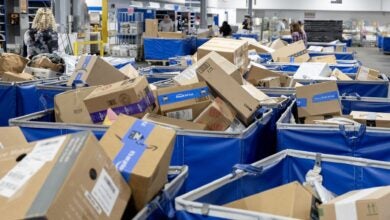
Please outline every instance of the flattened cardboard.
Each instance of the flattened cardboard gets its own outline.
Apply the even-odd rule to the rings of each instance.
[[[85,83],[90,86],[94,86],[105,85],[110,84],[128,79],[127,75],[118,70],[114,67],[99,57],[95,56],[82,56],[76,66],[75,71],[69,79],[67,85],[67,86],[71,86],[75,81],[79,81]]]
[[[149,113],[144,116],[142,120],[149,121],[160,125],[167,126],[174,128],[184,129],[191,130],[206,130],[206,125],[198,123],[191,122],[184,120],[176,119],[156,114],[150,113]]]
[[[211,94],[209,88],[205,82],[200,82],[198,83],[184,86],[180,86],[163,88],[157,90],[158,104],[159,105],[161,114],[168,117],[190,121],[194,120],[211,102]]]
[[[381,127],[390,128],[390,113],[369,112],[358,111],[352,111],[350,114],[354,120],[362,124],[366,125],[370,127]]]
[[[34,79],[34,76],[28,73],[20,73],[4,72],[2,76],[1,81],[10,82],[16,82],[25,81],[29,81]]]
[[[344,194],[332,200],[325,204],[320,205],[319,210],[319,216],[321,220],[342,220],[346,219],[371,220],[385,220],[390,218],[390,212],[389,208],[390,200],[390,186],[386,186],[384,187],[379,187],[353,191]]]
[[[247,81],[256,86],[258,86],[260,81],[261,80],[268,77],[279,77],[280,79],[281,87],[291,87],[293,82],[292,78],[285,74],[279,73],[263,68],[264,67],[258,64],[252,63],[248,73],[246,77]]]
[[[332,76],[336,77],[338,81],[339,80],[344,81],[349,81],[354,80],[347,75],[342,72],[338,69],[336,69],[338,68],[334,69],[331,75]]]
[[[100,142],[105,151],[124,176],[128,175],[129,179],[128,183],[132,190],[133,195],[131,201],[138,212],[141,209],[159,193],[167,181],[167,176],[176,135],[173,129],[161,127],[150,122],[142,121],[130,116],[120,115],[118,119],[108,130],[103,137]],[[128,156],[132,157],[133,152],[138,155],[139,149],[131,140],[138,140],[139,137],[143,144],[144,150],[132,169],[130,170],[127,169],[121,170],[122,167],[128,168],[130,164],[126,159]],[[124,155],[125,160],[117,160],[117,156]],[[149,133],[145,132],[142,127],[150,129]],[[127,142],[128,137],[129,144],[123,144]],[[132,134],[127,137],[126,134]]]
[[[339,93],[337,85],[335,81],[320,83],[296,88],[296,92],[298,111],[298,116],[301,117],[313,116],[326,115],[341,115],[341,104],[339,98]]]
[[[158,37],[158,19],[145,19],[145,30],[144,37],[149,37],[153,38],[154,37]]]
[[[307,52],[306,47],[303,41],[302,40],[297,42],[296,42],[275,50],[275,52],[271,54],[274,61],[275,62],[291,62],[291,57],[293,57],[293,62],[306,62],[310,60],[310,56]]]
[[[97,123],[103,122],[107,113],[107,109],[111,108],[117,115],[122,114],[131,115],[135,117],[142,118],[147,112],[152,112],[155,107],[155,99],[146,78],[143,76],[132,80],[127,80],[111,84],[97,88],[84,99],[84,103],[90,115],[92,122]]]
[[[212,59],[208,59],[203,65],[198,67],[196,71],[197,71],[198,77],[200,81],[205,81],[213,90],[217,95],[232,106],[238,113],[238,117],[244,124],[249,125],[254,121],[254,114],[257,110],[259,106],[259,102],[254,98],[244,89],[231,77],[227,75],[219,64],[215,63]]]
[[[5,181],[5,176],[11,169],[16,170],[17,164],[23,163],[26,167],[35,168],[36,172],[10,197],[0,196],[0,209],[3,219],[57,219],[62,216],[71,219],[79,219],[81,215],[86,219],[120,219],[130,198],[131,192],[128,186],[100,145],[93,134],[89,132],[82,132],[37,142],[10,149],[4,149],[0,154],[0,181]],[[34,161],[44,161],[42,167],[36,167]],[[27,154],[20,162],[16,162],[18,157]],[[35,152],[35,159],[26,159]],[[4,192],[2,187],[1,192]]]
[[[301,185],[297,181],[289,184],[284,185],[238,200],[225,205],[225,207],[248,210],[253,211],[270,214],[281,216],[294,218],[299,219],[309,220],[310,218],[313,198],[312,194],[308,191]]]
[[[0,127],[0,150],[1,150],[5,148],[9,148],[15,146],[17,147],[18,146],[24,145],[28,143],[24,135],[19,127]]]
[[[207,126],[207,130],[216,131],[224,131],[228,128],[230,127],[234,120],[236,115],[236,112],[227,104],[221,99],[217,97],[194,121],[196,123],[204,124]]]
[[[243,78],[241,74],[240,69],[235,65],[216,52],[212,51],[210,53],[205,56],[201,59],[195,64],[196,66],[195,68],[200,66],[204,64],[208,59],[212,59],[215,62],[219,64],[225,73],[226,73],[233,78],[241,85],[243,85]]]
[[[88,95],[94,91],[98,87],[87,87],[83,88],[79,88],[62,93],[55,96],[54,101],[54,106],[55,116],[56,122],[69,123],[89,124],[93,124],[88,111],[83,101]]]

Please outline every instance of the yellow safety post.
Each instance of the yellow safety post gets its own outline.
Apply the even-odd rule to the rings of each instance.
[[[102,32],[101,30],[102,36],[101,34],[102,40],[105,43],[109,42],[108,41],[108,1],[110,0],[102,0]]]
[[[100,48],[100,56],[103,57],[104,55],[104,42],[102,41],[88,41],[80,42],[76,41],[74,44],[74,49],[75,53],[73,53],[77,56],[79,55],[79,51],[78,50],[79,44],[82,45],[89,45],[98,44]]]

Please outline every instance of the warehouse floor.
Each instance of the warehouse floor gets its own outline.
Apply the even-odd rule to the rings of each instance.
[[[352,49],[357,52],[356,59],[360,61],[361,61],[363,65],[371,68],[380,70],[383,73],[387,73],[385,74],[390,75],[390,55],[385,55],[381,52],[380,52],[378,48],[367,48],[357,47]]]

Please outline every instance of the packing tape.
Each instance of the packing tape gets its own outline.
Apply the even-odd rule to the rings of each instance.
[[[145,142],[155,127],[153,123],[140,120],[136,120],[132,126],[127,132],[123,138],[122,137],[123,146],[113,161],[117,169],[122,175],[128,183],[130,180],[131,174],[147,147],[144,142]]]
[[[329,92],[317,94],[312,97],[312,102],[314,103],[329,102],[327,101],[339,100],[339,95],[338,91],[331,91]]]

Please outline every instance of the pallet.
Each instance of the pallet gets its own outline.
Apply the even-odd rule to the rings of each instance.
[[[169,60],[144,60],[150,65],[156,65],[169,66]]]

